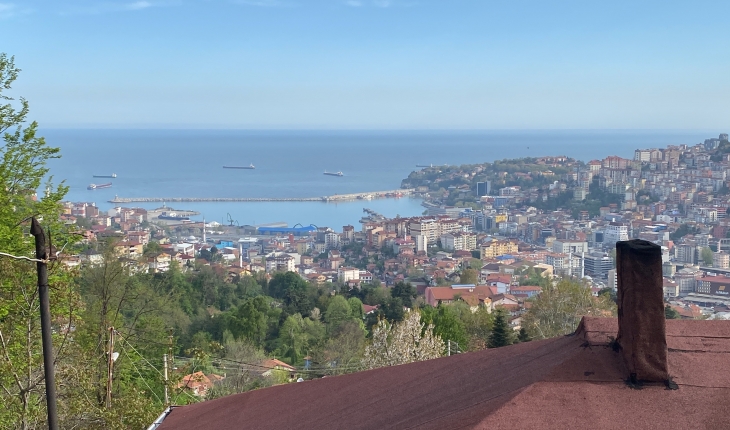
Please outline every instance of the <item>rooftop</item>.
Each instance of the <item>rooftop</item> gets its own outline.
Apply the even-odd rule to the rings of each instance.
[[[158,430],[267,428],[369,429],[376,428],[423,429],[492,428],[727,428],[730,413],[726,407],[730,397],[730,321],[667,320],[668,361],[672,378],[679,390],[667,390],[663,384],[648,384],[639,390],[628,387],[621,361],[609,344],[618,331],[617,319],[585,317],[578,330],[572,335],[386,368],[263,389],[172,409]]]

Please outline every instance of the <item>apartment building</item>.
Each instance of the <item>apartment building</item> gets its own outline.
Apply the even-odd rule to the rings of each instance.
[[[481,245],[480,250],[480,257],[482,260],[499,257],[503,255],[519,253],[517,241],[507,240],[491,240],[493,241]]]
[[[476,235],[464,232],[456,232],[452,233],[448,233],[441,236],[441,244],[443,248],[450,251],[465,250],[470,251],[476,249],[477,247]]]

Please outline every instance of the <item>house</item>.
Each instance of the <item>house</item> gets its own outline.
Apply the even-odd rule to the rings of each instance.
[[[291,373],[296,372],[296,368],[284,362],[274,358],[266,360],[261,363],[262,368],[267,368],[269,369],[261,374],[264,376],[272,376],[272,370],[282,370],[287,371]]]
[[[542,292],[542,288],[538,286],[512,286],[509,290],[511,295],[518,297],[523,297],[530,298],[535,296]]]
[[[183,388],[191,391],[191,394],[198,397],[205,397],[209,390],[213,388],[214,384],[224,378],[218,375],[212,374],[206,376],[201,370],[192,374],[185,375],[179,383],[178,382],[177,388]]]
[[[425,291],[426,302],[430,305],[436,307],[440,301],[443,304],[448,304],[460,299],[464,300],[472,306],[478,306],[480,303],[486,305],[489,310],[491,310],[492,296],[497,294],[494,288],[482,285],[478,286],[471,284],[466,284],[460,285],[456,284],[451,286],[437,287],[427,287]]]

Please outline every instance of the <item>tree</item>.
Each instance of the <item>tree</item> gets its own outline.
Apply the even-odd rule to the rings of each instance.
[[[328,365],[328,374],[337,374],[350,373],[361,369],[366,335],[362,321],[349,320],[342,323],[337,329],[336,333],[327,340],[324,347],[321,352],[316,354],[317,361]]]
[[[678,311],[675,310],[671,305],[667,304],[665,306],[665,319],[678,319],[682,318]]]
[[[28,102],[21,97],[17,103],[4,91],[10,90],[20,71],[14,64],[14,58],[0,52],[0,104],[0,131],[2,141],[0,148],[0,251],[19,256],[34,257],[34,243],[28,234],[29,224],[26,220],[33,215],[42,221],[43,227],[52,232],[52,244],[60,249],[67,241],[74,242],[58,219],[62,209],[60,203],[69,189],[62,183],[54,187],[50,177],[45,182],[45,191],[36,199],[36,194],[49,172],[47,161],[60,157],[58,148],[48,146],[43,138],[37,135],[38,125],[35,121],[27,124]],[[39,304],[37,294],[35,264],[27,261],[13,260],[0,255],[0,370],[0,405],[0,427],[25,429],[45,422],[44,381],[40,334]],[[79,300],[72,282],[73,274],[57,263],[49,264],[49,284],[51,288],[51,319],[64,324],[76,324]],[[56,364],[60,367],[69,365],[69,335],[55,330],[54,337]],[[63,411],[68,404],[59,401],[59,410]]]
[[[509,325],[506,309],[499,307],[495,312],[494,324],[489,338],[488,347],[491,348],[497,348],[513,344],[513,331]]]
[[[391,292],[391,296],[394,298],[400,298],[404,306],[411,308],[413,305],[412,301],[416,298],[417,292],[415,288],[410,283],[399,281],[394,286]]]
[[[590,288],[579,281],[564,278],[555,284],[544,287],[540,295],[533,299],[530,309],[524,315],[522,324],[533,338],[540,339],[553,337],[574,332],[583,316],[610,316],[615,315],[616,305],[606,294],[594,298]]]
[[[712,250],[708,247],[703,247],[701,253],[701,258],[706,266],[712,266],[713,262],[713,254]]]
[[[427,325],[433,325],[435,334],[445,341],[449,341],[457,343],[462,349],[466,349],[468,345],[468,339],[464,323],[458,317],[452,306],[448,305],[440,305],[436,308],[428,306],[421,309],[422,322]]]
[[[366,368],[371,369],[380,367],[396,365],[437,358],[443,355],[444,343],[439,336],[433,333],[433,325],[427,325],[421,322],[420,312],[410,311],[404,320],[399,323],[391,324],[384,320],[380,320],[373,330],[372,339],[365,349],[363,363]]]
[[[337,295],[330,301],[325,314],[325,322],[326,320],[329,332],[335,332],[339,326],[346,321],[352,319],[352,313],[349,302],[342,296]]]
[[[462,271],[460,278],[460,284],[477,284],[478,280],[479,272],[475,269],[471,268],[467,268]]]
[[[262,344],[266,336],[268,325],[268,312],[269,306],[263,295],[247,300],[232,313],[227,315],[226,328],[230,330],[235,340],[244,339],[256,345]]]
[[[268,286],[269,294],[273,297],[282,299],[286,311],[290,314],[299,313],[306,316],[314,306],[310,301],[307,294],[308,288],[307,282],[296,273],[293,272],[275,273]]]
[[[352,318],[358,321],[362,321],[364,318],[364,310],[362,301],[356,297],[352,297],[347,300],[350,307],[351,313]]]
[[[532,340],[524,327],[521,327],[518,334],[517,338],[519,342],[528,342]]]

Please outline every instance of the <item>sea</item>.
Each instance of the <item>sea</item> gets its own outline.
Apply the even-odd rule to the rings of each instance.
[[[679,144],[693,145],[720,134],[723,130],[596,130],[384,131],[208,130],[46,129],[40,131],[49,145],[60,147],[62,158],[49,161],[50,172],[55,182],[62,180],[70,187],[67,200],[77,202],[93,202],[104,211],[115,206],[107,202],[115,197],[311,197],[399,189],[402,180],[421,165],[470,164],[530,156],[564,155],[586,161],[614,155],[633,159],[633,150]],[[421,199],[405,197],[333,203],[315,202],[191,202],[166,204],[173,209],[198,211],[200,215],[191,219],[250,225],[277,223],[328,226],[338,231],[345,225],[359,226],[365,207],[389,217],[421,215],[424,210]],[[163,203],[132,203],[124,205],[152,209],[160,207]],[[244,165],[254,164],[255,170],[222,169],[224,165]],[[87,190],[88,184],[111,182],[112,188]],[[117,174],[115,179],[93,178],[92,175],[108,175]],[[342,177],[324,175],[324,171],[344,173]]]

